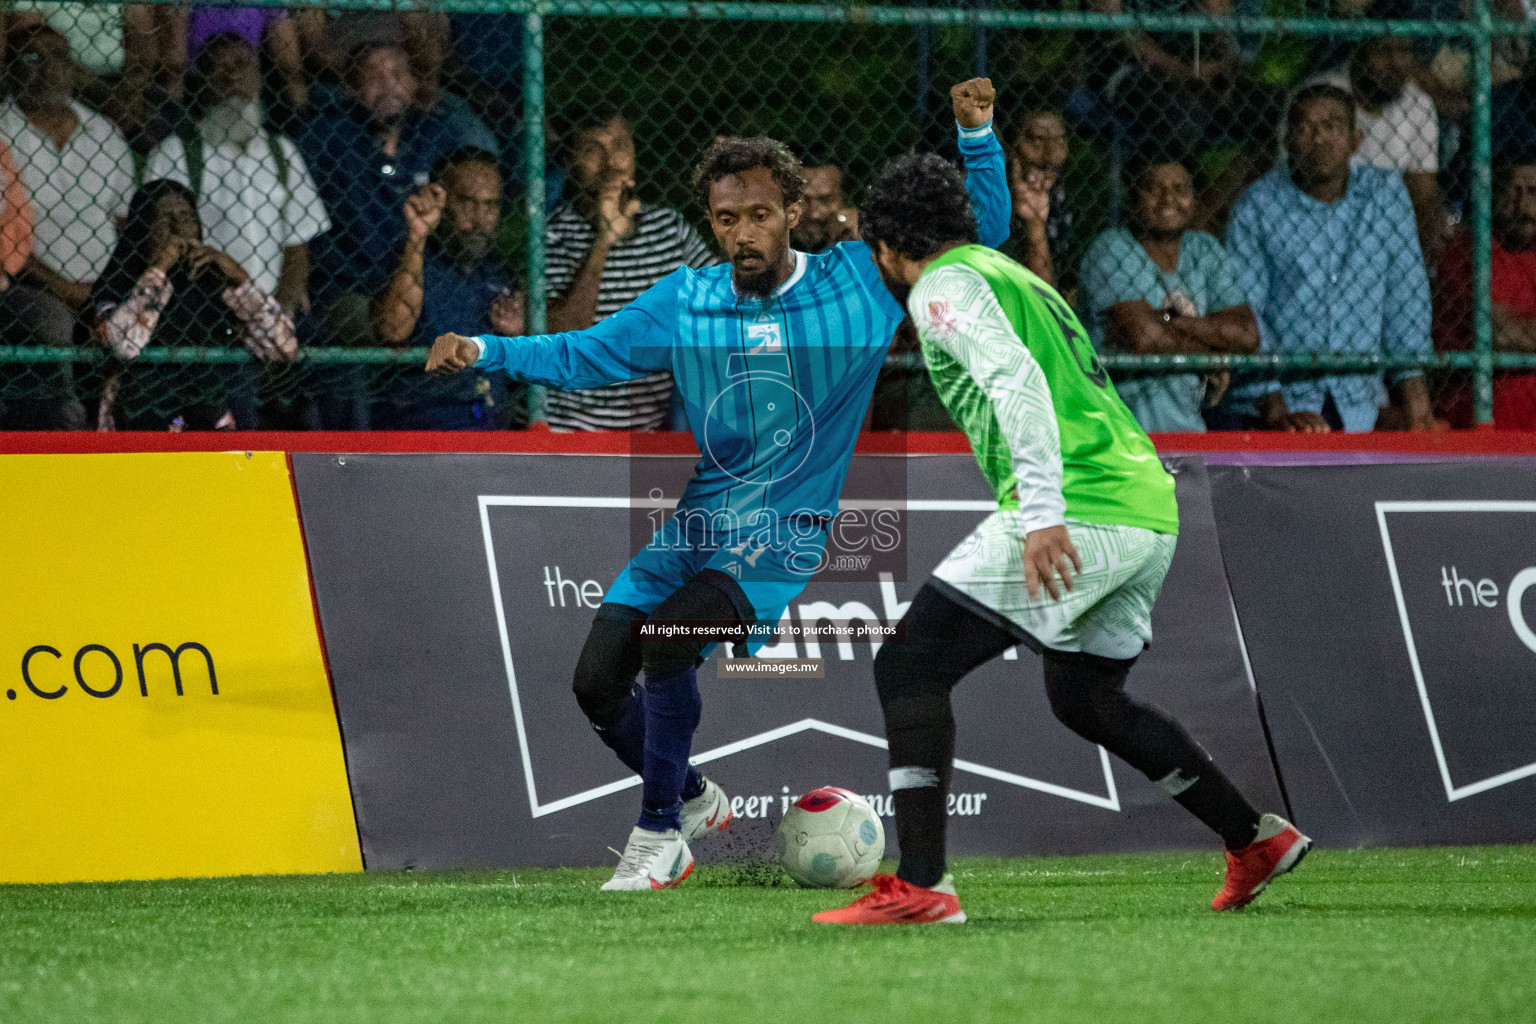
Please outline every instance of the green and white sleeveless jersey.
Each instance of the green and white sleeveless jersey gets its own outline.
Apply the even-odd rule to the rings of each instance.
[[[913,288],[907,302],[935,388],[953,419],[967,435],[981,469],[1004,509],[1019,508],[1026,532],[1064,523],[1069,518],[1087,523],[1130,526],[1176,535],[1178,519],[1173,480],[1163,468],[1151,442],[1117,394],[1080,321],[1055,290],[1013,260],[980,245],[966,245],[935,258]]]

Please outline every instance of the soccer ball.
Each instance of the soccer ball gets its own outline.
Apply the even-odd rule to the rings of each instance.
[[[801,886],[811,888],[853,888],[867,881],[875,872],[884,854],[885,840],[881,819],[863,798],[847,790],[835,787],[822,787],[805,794],[790,807],[779,825],[776,842],[778,858],[786,873]]]

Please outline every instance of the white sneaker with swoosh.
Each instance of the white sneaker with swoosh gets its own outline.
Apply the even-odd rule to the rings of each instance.
[[[681,834],[686,842],[691,842],[708,835],[724,831],[730,824],[733,818],[729,799],[720,787],[706,777],[704,792],[684,804],[681,819]]]
[[[655,890],[675,887],[688,877],[694,866],[694,858],[679,831],[653,832],[636,827],[632,831],[620,862],[612,878],[602,886],[602,890]]]

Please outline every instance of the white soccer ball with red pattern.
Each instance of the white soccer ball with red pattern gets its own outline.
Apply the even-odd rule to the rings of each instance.
[[[787,874],[801,886],[812,888],[853,888],[869,880],[875,873],[884,854],[885,840],[882,822],[869,803],[857,794],[838,787],[822,787],[800,797],[784,815],[777,832],[777,855]]]

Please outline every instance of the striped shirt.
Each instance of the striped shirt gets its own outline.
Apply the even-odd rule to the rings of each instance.
[[[610,248],[599,288],[594,321],[603,321],[680,267],[700,268],[717,262],[699,235],[679,211],[645,204],[635,219],[633,234]],[[594,389],[551,390],[547,398],[547,419],[555,430],[660,430],[668,427],[673,376],[665,369],[623,383]],[[570,286],[596,238],[592,225],[567,202],[553,212],[548,222],[546,255],[548,294],[559,297]]]

